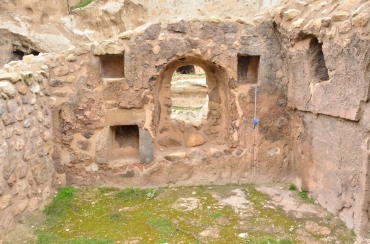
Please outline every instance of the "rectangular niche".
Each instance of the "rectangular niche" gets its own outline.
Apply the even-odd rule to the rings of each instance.
[[[116,54],[112,55],[105,55],[99,56],[100,62],[100,76],[104,78],[123,78],[125,77],[124,72],[124,54]]]
[[[259,66],[260,56],[254,56],[242,55],[238,54],[237,72],[238,76],[238,83],[242,85],[245,84],[257,84],[258,80],[258,74]]]
[[[140,154],[139,133],[139,129],[137,125],[117,125],[110,127],[111,140],[110,145],[110,159],[125,159],[135,161],[140,161]]]

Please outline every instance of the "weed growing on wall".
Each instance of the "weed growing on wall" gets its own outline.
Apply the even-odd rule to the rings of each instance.
[[[81,8],[86,6],[95,0],[83,0],[81,1],[74,6],[73,9],[76,9]]]

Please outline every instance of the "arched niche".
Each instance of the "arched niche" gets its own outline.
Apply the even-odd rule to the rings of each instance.
[[[184,57],[178,57],[170,62],[161,70],[157,79],[155,106],[153,121],[156,128],[156,139],[157,141],[164,137],[172,137],[182,141],[182,144],[177,143],[176,146],[186,146],[187,134],[195,132],[202,135],[207,143],[220,144],[227,144],[228,132],[228,127],[230,118],[229,114],[230,110],[228,103],[228,94],[227,77],[225,69],[217,64],[197,57],[189,56]],[[179,68],[188,65],[193,65],[198,66],[203,69],[206,75],[206,82],[208,89],[208,112],[206,120],[201,124],[183,124],[183,121],[173,121],[171,118],[171,82],[173,73]]]

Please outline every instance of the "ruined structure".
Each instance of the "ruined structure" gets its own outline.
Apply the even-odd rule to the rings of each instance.
[[[344,1],[322,2],[285,1],[266,14],[256,16],[253,22],[242,20],[223,20],[213,17],[204,19],[180,20],[168,23],[152,23],[121,33],[118,37],[90,44],[84,43],[55,54],[25,55],[21,61],[14,61],[4,66],[0,73],[0,88],[2,99],[0,104],[1,124],[0,230],[4,233],[18,221],[24,221],[50,194],[51,189],[67,185],[134,187],[240,183],[293,182],[310,193],[313,199],[332,212],[338,214],[348,227],[365,237],[370,235],[369,122],[369,42],[368,38],[370,5],[365,1],[358,3]],[[208,116],[200,121],[184,121],[171,118],[171,80],[173,74],[180,66],[195,65],[205,70],[208,99]]]

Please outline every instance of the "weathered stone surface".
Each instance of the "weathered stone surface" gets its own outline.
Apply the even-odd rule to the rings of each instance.
[[[0,197],[0,210],[4,210],[5,209],[11,205],[11,201],[13,197],[11,194],[7,194]]]
[[[72,62],[76,61],[77,59],[77,57],[72,53],[70,54],[66,57],[67,61]]]
[[[69,69],[68,66],[64,65],[65,66],[60,66],[56,68],[53,69],[53,72],[56,77],[61,77],[67,75],[69,73]]]
[[[222,152],[218,149],[214,148],[211,148],[210,151],[211,156],[215,158],[220,158],[222,156]]]
[[[190,149],[187,153],[187,157],[188,157],[192,159],[196,159],[203,160],[207,158],[207,154],[204,150],[197,148],[192,148],[194,149]]]
[[[175,152],[165,156],[164,157],[166,160],[175,162],[176,161],[180,161],[184,160],[186,155],[185,156],[185,152],[181,151],[177,152]]]
[[[34,74],[31,72],[22,72],[20,73],[22,77],[24,82],[29,86],[36,82]]]
[[[17,93],[15,86],[10,83],[11,82],[5,81],[0,81],[0,92],[4,97],[4,95],[8,98],[14,98],[16,95],[16,91]]]
[[[4,81],[3,80],[7,81],[11,81],[12,83],[16,83],[20,81],[22,81],[22,76],[18,73],[0,73],[0,81]]]
[[[370,14],[368,13],[361,13],[359,14],[355,17],[352,18],[352,22],[353,26],[358,27],[364,27],[368,24],[370,16]]]
[[[192,133],[189,137],[186,144],[187,147],[193,147],[201,145],[205,143],[205,141],[202,135],[198,134]]]
[[[153,139],[149,131],[143,129],[139,129],[139,138],[140,146],[139,144],[140,158],[140,162],[143,163],[148,163],[152,161],[154,156],[153,145]]]
[[[118,35],[118,38],[125,40],[129,40],[134,32],[132,30],[128,30],[128,31],[122,33]]]
[[[76,142],[78,143],[76,144],[78,148],[82,149],[80,150],[88,151],[90,149],[91,145],[92,144],[88,141],[84,140],[80,140]]]
[[[347,21],[343,21],[339,26],[339,33],[343,34],[348,33],[351,29],[352,28],[351,23],[349,20],[345,20]]]
[[[23,95],[27,94],[27,90],[28,90],[26,86],[22,85],[20,87],[19,85],[18,92],[19,94]]]
[[[296,9],[291,9],[287,10],[285,13],[284,11],[283,17],[285,21],[289,21],[293,19],[301,14],[301,11]]]
[[[49,81],[49,85],[52,87],[61,87],[65,86],[65,81],[57,79],[50,79]]]
[[[332,20],[333,22],[337,22],[342,21],[348,19],[349,15],[350,14],[346,11],[337,11],[339,12],[335,12],[332,16]]]
[[[162,138],[163,139],[158,140],[158,144],[164,147],[174,147],[181,146],[182,144],[182,142],[170,136],[166,136]]]
[[[93,54],[95,55],[99,55],[116,54],[122,54],[124,51],[125,50],[123,46],[118,42],[114,42],[106,41],[107,42],[102,42],[99,44],[93,47]]]

